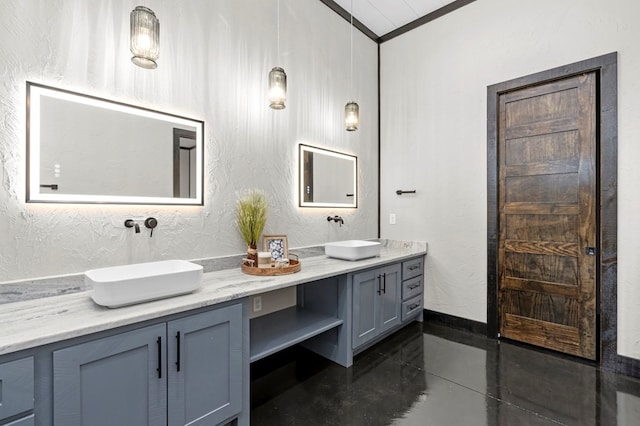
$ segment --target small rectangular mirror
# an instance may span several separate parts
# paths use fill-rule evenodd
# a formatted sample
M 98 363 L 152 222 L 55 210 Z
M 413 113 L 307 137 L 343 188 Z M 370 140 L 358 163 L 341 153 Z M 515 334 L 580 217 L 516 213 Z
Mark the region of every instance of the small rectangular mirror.
M 204 122 L 28 82 L 27 84 L 27 202 L 199 205 L 203 205 L 203 140 Z
M 299 175 L 300 188 L 299 193 L 300 207 L 332 207 L 357 208 L 357 157 L 355 156 L 306 145 L 299 144 Z

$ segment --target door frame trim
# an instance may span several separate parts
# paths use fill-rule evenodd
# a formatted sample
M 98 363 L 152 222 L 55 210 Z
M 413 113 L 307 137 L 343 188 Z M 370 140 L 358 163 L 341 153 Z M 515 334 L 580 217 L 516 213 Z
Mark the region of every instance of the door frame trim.
M 503 93 L 592 71 L 597 72 L 596 95 L 599 103 L 596 134 L 596 156 L 597 172 L 596 176 L 597 208 L 598 259 L 596 273 L 598 348 L 598 361 L 604 368 L 632 375 L 624 365 L 629 364 L 630 369 L 640 374 L 640 362 L 617 355 L 617 146 L 617 51 L 608 54 L 492 85 L 487 87 L 487 252 L 487 336 L 495 339 L 499 333 L 498 302 L 498 232 L 499 228 L 498 195 L 498 98 Z

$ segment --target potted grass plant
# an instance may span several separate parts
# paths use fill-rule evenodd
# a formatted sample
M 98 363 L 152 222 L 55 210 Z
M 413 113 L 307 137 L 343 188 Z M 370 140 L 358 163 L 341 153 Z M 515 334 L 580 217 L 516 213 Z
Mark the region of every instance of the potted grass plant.
M 237 218 L 236 224 L 241 235 L 244 241 L 247 245 L 247 258 L 254 261 L 253 265 L 257 267 L 257 244 L 264 228 L 267 217 L 267 203 L 265 193 L 259 190 L 246 190 L 238 199 L 236 209 Z

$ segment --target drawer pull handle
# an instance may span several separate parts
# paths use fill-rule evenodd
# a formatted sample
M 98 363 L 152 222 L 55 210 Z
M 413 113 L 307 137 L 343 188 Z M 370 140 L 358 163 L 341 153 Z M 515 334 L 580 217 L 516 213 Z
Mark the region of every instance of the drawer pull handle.
M 409 306 L 408 312 L 409 311 L 411 311 L 419 307 L 421 305 L 418 303 L 410 305 Z
M 416 288 L 420 287 L 420 284 L 411 284 L 413 285 L 409 285 L 408 287 L 411 291 L 412 290 Z
M 414 271 L 414 270 L 419 268 L 419 265 L 413 265 L 408 267 L 409 271 Z
M 157 339 L 158 360 L 158 366 L 157 370 L 158 374 L 158 378 L 161 379 L 162 377 L 162 340 L 160 336 Z

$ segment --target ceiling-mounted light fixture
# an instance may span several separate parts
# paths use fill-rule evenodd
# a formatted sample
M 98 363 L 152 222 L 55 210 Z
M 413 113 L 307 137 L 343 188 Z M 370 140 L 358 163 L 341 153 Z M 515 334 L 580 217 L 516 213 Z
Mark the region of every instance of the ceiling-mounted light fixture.
M 130 13 L 130 50 L 133 55 L 131 61 L 142 68 L 153 69 L 157 68 L 157 60 L 159 56 L 159 21 L 152 10 L 143 6 L 138 6 Z
M 280 110 L 285 108 L 287 84 L 287 77 L 283 68 L 279 67 L 274 67 L 269 73 L 269 94 L 270 108 Z M 280 1 L 277 0 L 277 58 L 279 61 L 280 53 L 280 19 L 279 8 Z
M 345 123 L 347 131 L 355 131 L 358 129 L 359 121 L 359 105 L 354 101 L 349 101 L 345 106 Z M 353 0 L 351 0 L 350 23 L 350 91 L 353 95 Z

